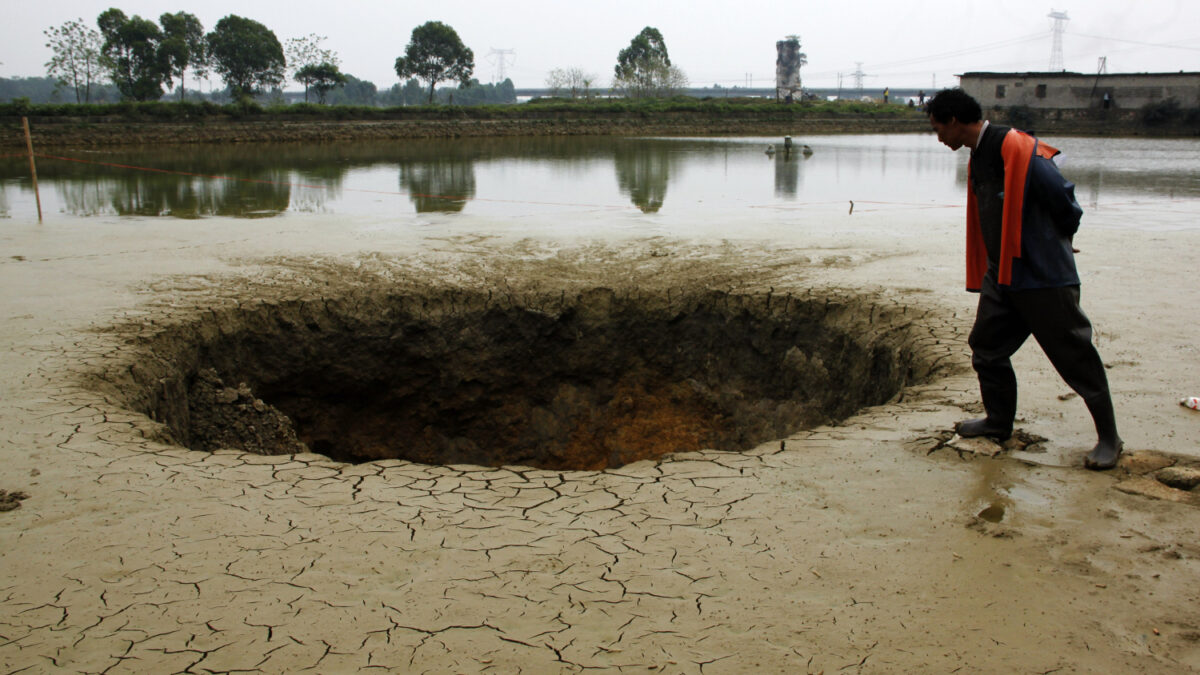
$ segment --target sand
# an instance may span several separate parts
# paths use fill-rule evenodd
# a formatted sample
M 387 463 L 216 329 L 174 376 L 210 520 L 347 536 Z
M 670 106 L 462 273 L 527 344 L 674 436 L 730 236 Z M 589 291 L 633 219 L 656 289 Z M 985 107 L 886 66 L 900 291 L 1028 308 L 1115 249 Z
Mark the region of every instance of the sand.
M 1081 400 L 1071 395 L 1032 342 L 1016 358 L 1022 390 L 1017 427 L 1046 441 L 1020 451 L 947 441 L 954 422 L 980 410 L 965 343 L 975 297 L 962 291 L 961 208 L 757 210 L 701 227 L 629 213 L 531 215 L 520 219 L 422 216 L 396 228 L 386 220 L 313 215 L 252 221 L 34 218 L 21 213 L 1 224 L 0 488 L 26 497 L 0 516 L 0 672 L 570 672 L 581 670 L 669 673 L 1200 672 L 1200 514 L 1194 496 L 1145 476 L 1160 452 L 1182 465 L 1200 460 L 1200 414 L 1177 405 L 1180 396 L 1200 394 L 1199 312 L 1193 304 L 1200 239 L 1187 204 L 1089 209 L 1077 240 L 1085 306 L 1097 329 L 1131 463 L 1102 474 L 1081 468 L 1094 437 Z M 123 358 L 110 325 L 167 320 L 207 303 L 283 298 L 332 269 L 396 270 L 469 284 L 504 278 L 601 285 L 667 276 L 672 284 L 750 290 L 851 289 L 912 310 L 951 373 L 834 425 L 802 431 L 743 453 L 694 452 L 602 472 L 421 465 L 394 460 L 347 466 L 317 455 L 261 456 L 234 451 L 196 452 L 149 440 L 147 421 L 78 386 L 79 371 Z M 611 221 L 616 233 L 597 238 L 595 225 Z

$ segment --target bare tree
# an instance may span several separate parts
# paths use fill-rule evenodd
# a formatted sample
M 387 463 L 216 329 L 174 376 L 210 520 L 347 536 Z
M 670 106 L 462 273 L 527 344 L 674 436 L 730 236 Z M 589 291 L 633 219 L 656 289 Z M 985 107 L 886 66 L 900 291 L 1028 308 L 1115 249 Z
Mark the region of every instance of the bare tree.
M 310 84 L 313 79 L 309 76 L 318 68 L 331 69 L 336 71 L 340 63 L 339 58 L 334 50 L 322 49 L 319 44 L 328 38 L 311 33 L 306 37 L 288 39 L 285 48 L 285 53 L 289 75 L 293 79 L 305 85 L 305 99 L 307 103 Z M 302 78 L 301 72 L 306 73 Z
M 573 98 L 590 98 L 591 94 L 590 89 L 596 79 L 596 75 L 589 73 L 578 67 L 552 69 L 547 75 L 546 84 L 551 91 L 551 96 L 561 96 Z
M 626 69 L 618 73 L 613 79 L 613 89 L 629 98 L 668 98 L 679 94 L 690 84 L 686 74 L 676 66 L 664 63 L 642 62 L 637 69 Z
M 90 91 L 93 83 L 98 85 L 102 78 L 101 50 L 102 40 L 99 32 L 87 26 L 81 19 L 69 21 L 58 27 L 52 27 L 44 31 L 48 41 L 46 45 L 54 52 L 51 60 L 45 64 L 49 75 L 55 78 L 60 86 L 70 86 L 74 88 L 77 103 L 90 102 Z

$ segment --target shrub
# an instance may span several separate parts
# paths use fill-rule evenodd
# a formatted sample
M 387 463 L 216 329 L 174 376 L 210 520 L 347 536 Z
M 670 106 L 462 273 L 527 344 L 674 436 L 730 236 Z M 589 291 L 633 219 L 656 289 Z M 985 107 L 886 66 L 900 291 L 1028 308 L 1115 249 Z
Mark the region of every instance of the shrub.
M 1180 105 L 1175 98 L 1170 98 L 1165 100 L 1144 105 L 1141 110 L 1143 122 L 1149 126 L 1161 126 L 1167 124 L 1180 118 L 1182 114 L 1182 110 Z

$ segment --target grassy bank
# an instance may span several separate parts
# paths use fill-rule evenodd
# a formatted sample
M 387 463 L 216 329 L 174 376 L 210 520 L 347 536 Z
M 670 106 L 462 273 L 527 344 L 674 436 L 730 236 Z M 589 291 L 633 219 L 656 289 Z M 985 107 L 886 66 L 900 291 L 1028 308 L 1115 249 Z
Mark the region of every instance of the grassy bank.
M 438 105 L 385 108 L 302 104 L 273 107 L 251 105 L 175 102 L 127 103 L 108 105 L 0 104 L 0 143 L 5 147 L 23 146 L 20 117 L 29 118 L 34 142 L 40 146 L 113 145 L 135 143 L 201 143 L 314 141 L 528 135 L 665 135 L 843 133 L 922 131 L 928 126 L 920 112 L 901 105 L 886 105 L 856 102 L 817 102 L 789 105 L 757 100 L 680 99 L 663 101 L 604 100 L 600 101 L 542 101 L 521 105 L 457 106 Z
M 432 105 L 388 107 L 356 106 L 330 106 L 307 103 L 263 107 L 255 103 L 223 104 L 183 101 L 125 102 L 113 104 L 32 104 L 20 100 L 0 105 L 0 118 L 22 117 L 88 119 L 117 118 L 130 121 L 207 121 L 253 119 L 363 121 L 427 119 L 452 119 L 507 120 L 540 118 L 557 115 L 576 116 L 640 115 L 651 116 L 667 113 L 687 113 L 782 118 L 826 117 L 844 115 L 873 118 L 919 118 L 919 112 L 902 105 L 849 101 L 812 101 L 787 105 L 761 99 L 701 99 L 682 97 L 673 99 L 596 99 L 592 100 L 540 99 L 521 105 L 480 105 L 476 106 Z
M 833 133 L 896 133 L 929 131 L 924 113 L 904 105 L 849 101 L 810 101 L 788 105 L 760 99 L 706 99 L 682 98 L 666 100 L 540 100 L 523 105 L 366 107 L 301 104 L 262 107 L 256 104 L 216 104 L 209 102 L 160 102 L 105 104 L 31 104 L 21 101 L 0 105 L 0 148 L 24 148 L 21 118 L 29 119 L 35 147 L 264 142 L 308 142 L 536 135 L 756 135 L 773 136 Z M 1142 110 L 1085 111 L 1008 109 L 987 110 L 989 119 L 1046 134 L 1133 136 L 1197 136 L 1200 132 L 1194 116 L 1148 117 Z

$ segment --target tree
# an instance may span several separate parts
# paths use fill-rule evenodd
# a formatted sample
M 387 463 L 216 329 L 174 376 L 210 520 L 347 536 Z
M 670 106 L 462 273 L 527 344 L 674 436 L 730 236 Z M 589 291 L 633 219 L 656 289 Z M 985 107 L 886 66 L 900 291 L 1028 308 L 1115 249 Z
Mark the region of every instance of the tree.
M 110 8 L 98 16 L 97 23 L 104 40 L 101 51 L 112 80 L 124 98 L 140 101 L 156 100 L 162 96 L 164 83 L 169 77 L 169 67 L 165 52 L 159 48 L 163 40 L 163 34 L 158 25 L 137 15 L 129 19 L 120 9 Z
M 207 75 L 208 57 L 203 27 L 198 18 L 191 14 L 182 11 L 174 14 L 168 13 L 161 14 L 159 21 L 164 35 L 160 49 L 167 63 L 167 86 L 171 86 L 174 77 L 178 77 L 180 82 L 180 101 L 185 99 L 185 76 L 188 68 L 192 67 L 199 78 Z
M 675 66 L 659 62 L 643 64 L 635 70 L 630 70 L 613 79 L 613 88 L 624 93 L 628 98 L 666 98 L 677 95 L 688 87 L 688 79 L 685 73 Z
M 405 105 L 420 105 L 425 98 L 425 93 L 418 79 L 414 78 L 410 78 L 405 83 L 401 91 Z
M 510 104 L 516 103 L 517 99 L 515 91 L 515 86 L 510 77 L 506 79 L 502 82 L 494 85 L 494 90 L 492 102 Z
M 100 61 L 102 41 L 99 32 L 87 26 L 81 18 L 73 21 L 68 21 L 59 27 L 52 27 L 44 31 L 48 41 L 46 46 L 52 50 L 53 55 L 50 61 L 45 64 L 49 76 L 56 79 L 59 86 L 69 86 L 74 89 L 77 103 L 90 102 L 92 84 L 100 81 L 102 70 Z
M 305 85 L 307 102 L 307 90 L 311 87 L 317 94 L 319 103 L 324 104 L 328 92 L 338 86 L 345 85 L 347 81 L 347 76 L 341 73 L 336 65 L 329 63 L 323 63 L 315 65 L 306 65 L 296 74 L 295 79 Z
M 244 101 L 260 90 L 280 86 L 284 80 L 285 59 L 282 47 L 274 33 L 259 22 L 234 15 L 228 15 L 219 21 L 214 29 L 207 37 L 214 69 L 230 87 L 235 98 Z
M 623 90 L 627 96 L 635 98 L 646 97 L 663 97 L 672 95 L 687 86 L 687 79 L 683 72 L 671 64 L 667 49 L 661 33 L 654 27 L 646 27 L 631 41 L 630 46 L 619 51 L 613 85 L 614 89 Z
M 430 21 L 414 29 L 404 55 L 395 60 L 395 70 L 401 79 L 412 76 L 430 82 L 428 102 L 432 103 L 436 84 L 441 81 L 456 80 L 464 87 L 469 83 L 474 69 L 473 51 L 465 46 L 453 28 L 440 22 Z
M 592 83 L 596 80 L 596 76 L 577 67 L 563 69 L 554 69 L 549 72 L 546 79 L 546 85 L 551 91 L 551 96 L 568 96 L 572 98 L 591 98 L 590 90 Z
M 447 103 L 467 106 L 471 105 L 494 104 L 510 104 L 516 102 L 515 87 L 509 77 L 500 83 L 492 83 L 482 84 L 473 77 L 466 86 L 455 88 L 444 87 L 436 92 L 435 99 L 441 103 Z
M 336 68 L 341 65 L 337 54 L 333 50 L 321 49 L 319 44 L 327 38 L 313 34 L 301 38 L 293 38 L 288 40 L 285 47 L 285 55 L 290 76 L 297 81 L 305 85 L 305 101 L 308 101 L 309 83 L 299 77 L 300 72 L 306 68 L 314 67 L 328 64 Z
M 361 80 L 346 72 L 344 85 L 334 89 L 330 92 L 329 102 L 333 104 L 356 105 L 377 105 L 378 93 L 376 85 L 369 81 Z

